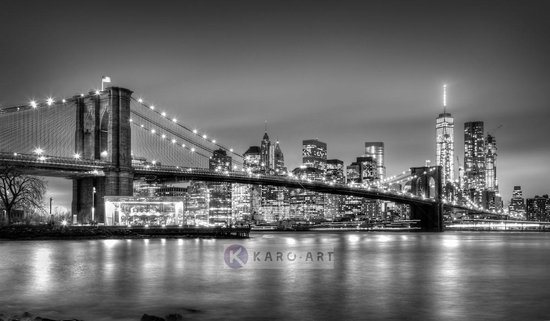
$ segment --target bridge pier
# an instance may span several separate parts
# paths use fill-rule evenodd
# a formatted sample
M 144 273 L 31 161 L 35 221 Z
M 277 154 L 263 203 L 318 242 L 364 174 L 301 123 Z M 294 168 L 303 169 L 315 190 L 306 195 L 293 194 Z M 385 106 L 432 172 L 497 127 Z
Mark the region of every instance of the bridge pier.
M 444 230 L 443 223 L 443 204 L 439 202 L 438 203 L 429 205 L 411 205 L 411 219 L 416 220 L 420 220 L 419 226 L 422 231 L 431 232 L 441 232 Z
M 423 231 L 438 232 L 443 232 L 443 210 L 442 197 L 443 193 L 442 180 L 442 166 L 426 167 L 411 167 L 411 174 L 415 177 L 411 182 L 411 193 L 417 196 L 435 200 L 434 204 L 411 204 L 411 219 L 416 219 L 420 220 L 420 226 Z
M 73 214 L 76 214 L 78 223 L 88 223 L 92 218 L 92 209 L 94 209 L 94 220 L 99 223 L 111 224 L 105 216 L 104 196 L 133 196 L 133 174 L 131 160 L 130 106 L 132 90 L 116 87 L 110 87 L 98 94 L 91 92 L 85 96 L 75 96 L 76 111 L 75 153 L 79 154 L 81 158 L 106 162 L 105 176 L 93 178 L 79 178 L 73 180 L 73 197 L 72 206 Z

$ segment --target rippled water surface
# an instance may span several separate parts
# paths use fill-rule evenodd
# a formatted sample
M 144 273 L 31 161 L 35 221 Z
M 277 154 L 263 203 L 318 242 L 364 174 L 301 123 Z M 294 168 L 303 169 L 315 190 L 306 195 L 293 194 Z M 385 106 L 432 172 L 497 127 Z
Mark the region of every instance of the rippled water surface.
M 0 242 L 0 311 L 28 311 L 49 317 L 78 318 L 88 320 L 138 320 L 143 313 L 164 316 L 170 313 L 179 313 L 189 320 L 331 320 L 550 320 L 550 233 L 455 233 L 449 232 L 433 234 L 411 233 L 331 233 L 303 232 L 298 234 L 286 233 L 256 233 L 249 240 L 167 239 L 129 240 L 37 241 L 18 241 Z M 334 248 L 334 265 L 332 269 L 307 269 L 292 267 L 280 269 L 230 269 L 224 266 L 223 254 L 225 244 L 240 243 L 247 247 L 289 250 Z

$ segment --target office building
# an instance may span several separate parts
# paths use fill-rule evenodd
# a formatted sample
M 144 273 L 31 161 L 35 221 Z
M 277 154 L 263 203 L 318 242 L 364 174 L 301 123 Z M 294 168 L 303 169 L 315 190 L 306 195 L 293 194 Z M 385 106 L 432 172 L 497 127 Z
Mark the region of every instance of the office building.
M 224 182 L 208 182 L 209 196 L 209 223 L 214 224 L 232 224 L 232 184 Z M 222 149 L 219 149 L 214 151 L 212 156 L 209 161 L 209 169 L 219 172 L 231 171 L 232 166 L 232 161 L 231 157 L 227 155 L 226 151 Z
M 376 165 L 377 179 L 384 179 L 386 174 L 386 170 L 384 162 L 384 142 L 365 142 L 365 152 L 364 157 L 370 157 L 375 161 Z
M 302 148 L 303 166 L 319 169 L 323 175 L 325 173 L 327 157 L 327 144 L 316 139 L 309 140 L 303 140 Z
M 519 219 L 526 219 L 525 215 L 526 211 L 525 206 L 525 199 L 523 198 L 521 186 L 514 186 L 512 196 L 508 210 L 509 210 L 509 214 L 512 218 Z
M 537 221 L 546 222 L 550 221 L 550 200 L 548 194 L 546 194 L 541 197 L 537 195 L 533 198 L 527 198 L 526 203 L 526 212 L 527 220 L 533 221 Z
M 485 166 L 485 150 L 484 127 L 484 123 L 480 121 L 476 121 L 472 122 L 466 122 L 464 126 L 464 193 L 473 201 L 477 204 L 482 204 L 482 192 L 485 188 L 486 184 L 485 175 L 486 175 Z
M 495 136 L 488 134 L 485 140 L 485 163 L 486 161 L 485 169 L 485 173 L 486 189 L 490 191 L 494 191 L 498 193 L 497 167 L 497 149 Z
M 442 167 L 443 184 L 454 181 L 454 119 L 451 114 L 446 111 L 446 85 L 444 85 L 443 102 L 443 113 L 439 114 L 436 120 L 436 165 Z

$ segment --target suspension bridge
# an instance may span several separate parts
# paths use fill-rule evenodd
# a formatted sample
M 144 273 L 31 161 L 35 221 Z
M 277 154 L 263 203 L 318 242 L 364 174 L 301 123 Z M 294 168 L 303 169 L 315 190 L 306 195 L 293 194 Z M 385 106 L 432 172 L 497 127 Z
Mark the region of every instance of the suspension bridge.
M 0 108 L 0 163 L 6 166 L 14 166 L 29 174 L 44 176 L 64 177 L 73 181 L 73 193 L 72 212 L 76 215 L 78 223 L 83 223 L 95 208 L 95 216 L 101 221 L 105 214 L 104 203 L 94 204 L 94 194 L 98 200 L 110 196 L 133 196 L 133 180 L 153 175 L 166 181 L 193 180 L 275 186 L 304 189 L 316 192 L 360 197 L 394 202 L 409 205 L 411 210 L 411 219 L 420 219 L 422 229 L 429 231 L 443 231 L 443 212 L 445 208 L 480 213 L 488 213 L 469 200 L 454 201 L 445 197 L 442 187 L 441 167 L 414 167 L 400 174 L 370 185 L 345 184 L 328 181 L 315 181 L 290 174 L 286 176 L 261 175 L 247 171 L 243 166 L 243 156 L 204 133 L 190 127 L 182 121 L 139 98 L 132 97 L 132 90 L 118 87 L 109 87 L 102 91 L 96 91 L 61 99 L 49 98 L 43 102 L 32 101 L 24 105 Z M 232 158 L 232 169 L 225 171 L 209 170 L 209 161 L 215 150 L 222 149 Z M 406 184 L 410 184 L 410 191 L 402 189 Z

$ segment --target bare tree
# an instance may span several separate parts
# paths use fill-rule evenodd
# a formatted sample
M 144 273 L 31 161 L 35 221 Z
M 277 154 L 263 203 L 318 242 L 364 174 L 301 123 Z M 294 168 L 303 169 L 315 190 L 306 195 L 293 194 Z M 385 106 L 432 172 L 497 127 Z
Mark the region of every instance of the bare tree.
M 8 224 L 10 224 L 11 212 L 15 209 L 30 209 L 34 210 L 39 209 L 43 209 L 43 197 L 46 191 L 46 181 L 36 177 L 23 174 L 21 170 L 12 166 L 4 166 L 0 164 L 0 199 L 7 216 Z

